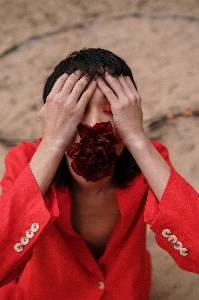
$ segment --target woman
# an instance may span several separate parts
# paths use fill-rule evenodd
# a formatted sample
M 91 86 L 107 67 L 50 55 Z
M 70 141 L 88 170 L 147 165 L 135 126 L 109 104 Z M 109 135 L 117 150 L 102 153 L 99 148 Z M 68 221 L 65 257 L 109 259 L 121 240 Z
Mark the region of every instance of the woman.
M 180 267 L 189 271 L 199 273 L 197 216 L 199 211 L 199 196 L 189 184 L 177 173 L 169 162 L 167 149 L 158 142 L 150 142 L 143 128 L 142 119 L 141 97 L 138 92 L 130 69 L 122 59 L 107 50 L 91 48 L 72 53 L 55 67 L 54 71 L 47 80 L 43 93 L 44 105 L 41 110 L 43 129 L 43 138 L 34 143 L 24 142 L 10 150 L 6 158 L 6 171 L 1 183 L 3 191 L 0 204 L 1 220 L 1 265 L 0 276 L 1 284 L 0 295 L 1 299 L 101 299 L 105 300 L 116 299 L 149 299 L 151 280 L 151 268 L 149 254 L 146 249 L 146 227 L 145 222 L 149 223 L 156 236 L 157 243 L 170 253 Z

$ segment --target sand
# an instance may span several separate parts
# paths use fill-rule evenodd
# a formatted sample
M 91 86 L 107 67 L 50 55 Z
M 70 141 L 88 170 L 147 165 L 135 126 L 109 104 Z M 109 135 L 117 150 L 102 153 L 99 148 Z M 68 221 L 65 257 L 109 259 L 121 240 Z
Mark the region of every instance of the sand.
M 97 1 L 81 0 L 58 1 L 46 0 L 20 0 L 16 1 L 0 0 L 0 18 L 1 22 L 0 31 L 0 90 L 1 94 L 0 107 L 0 177 L 4 172 L 4 158 L 11 145 L 25 139 L 34 140 L 42 134 L 40 118 L 40 109 L 42 105 L 42 91 L 45 80 L 52 70 L 54 66 L 70 52 L 85 47 L 99 47 L 108 49 L 123 57 L 132 69 L 141 95 L 143 100 L 144 124 L 150 138 L 158 139 L 168 147 L 173 164 L 180 174 L 186 178 L 195 188 L 199 193 L 199 116 L 195 115 L 184 116 L 182 112 L 192 108 L 197 111 L 199 107 L 199 14 L 199 0 L 154 1 L 140 0 L 133 1 L 127 0 L 120 1 L 108 0 Z M 151 300 L 199 300 L 199 276 L 180 269 L 168 254 L 157 246 L 154 240 L 154 234 L 148 229 L 148 247 L 152 255 L 153 263 L 153 282 L 151 296 Z M 174 118 L 160 122 L 162 117 L 168 114 L 177 114 L 182 113 Z M 158 121 L 156 128 L 150 129 L 149 125 L 154 121 Z

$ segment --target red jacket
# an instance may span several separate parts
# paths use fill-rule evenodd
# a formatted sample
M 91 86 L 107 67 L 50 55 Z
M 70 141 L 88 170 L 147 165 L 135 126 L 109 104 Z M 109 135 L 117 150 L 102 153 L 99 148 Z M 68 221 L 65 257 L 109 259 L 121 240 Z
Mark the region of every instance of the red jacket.
M 189 271 L 199 273 L 199 243 L 198 232 L 199 196 L 191 186 L 171 167 L 171 174 L 160 204 L 155 197 L 142 174 L 138 175 L 125 189 L 115 188 L 116 195 L 121 213 L 110 238 L 104 254 L 97 263 L 90 252 L 84 240 L 73 230 L 70 217 L 71 209 L 71 198 L 67 188 L 55 189 L 52 185 L 49 189 L 47 195 L 43 198 L 28 164 L 38 145 L 39 140 L 36 144 L 25 142 L 10 150 L 6 158 L 6 171 L 1 183 L 3 191 L 0 202 L 0 270 L 0 300 L 7 300 L 35 300 L 39 299 L 46 300 L 63 299 L 78 300 L 128 300 L 149 299 L 151 280 L 151 271 L 150 256 L 146 249 L 146 222 L 150 224 L 151 229 L 155 232 L 157 243 L 169 253 L 180 267 Z M 168 162 L 168 154 L 166 148 L 158 142 L 152 143 Z

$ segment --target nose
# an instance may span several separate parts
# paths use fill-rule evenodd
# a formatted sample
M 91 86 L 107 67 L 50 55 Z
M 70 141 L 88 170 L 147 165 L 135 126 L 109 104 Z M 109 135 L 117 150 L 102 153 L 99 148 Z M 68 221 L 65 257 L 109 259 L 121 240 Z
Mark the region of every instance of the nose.
M 90 110 L 86 112 L 85 113 L 83 119 L 83 123 L 88 125 L 92 127 L 97 123 L 103 122 L 103 121 L 98 111 L 94 110 Z

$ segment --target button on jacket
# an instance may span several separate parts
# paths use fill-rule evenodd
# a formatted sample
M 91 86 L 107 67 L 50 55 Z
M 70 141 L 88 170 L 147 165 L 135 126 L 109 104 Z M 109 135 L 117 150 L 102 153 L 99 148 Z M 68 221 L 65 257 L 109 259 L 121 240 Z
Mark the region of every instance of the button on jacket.
M 3 191 L 0 202 L 0 293 L 0 299 L 35 300 L 39 299 L 46 300 L 63 299 L 76 300 L 123 300 L 145 300 L 149 299 L 151 280 L 151 266 L 149 253 L 146 249 L 146 221 L 155 233 L 157 243 L 169 253 L 180 267 L 191 272 L 199 273 L 199 237 L 197 228 L 199 212 L 199 196 L 189 184 L 171 167 L 171 174 L 160 203 L 158 202 L 143 175 L 139 174 L 125 189 L 115 188 L 120 214 L 104 253 L 97 263 L 94 259 L 83 238 L 74 231 L 71 222 L 71 197 L 67 188 L 55 189 L 52 185 L 43 199 L 42 196 L 28 164 L 40 141 L 36 143 L 24 142 L 10 150 L 6 158 L 6 171 L 1 183 Z M 152 142 L 164 158 L 169 162 L 166 148 L 158 142 Z

